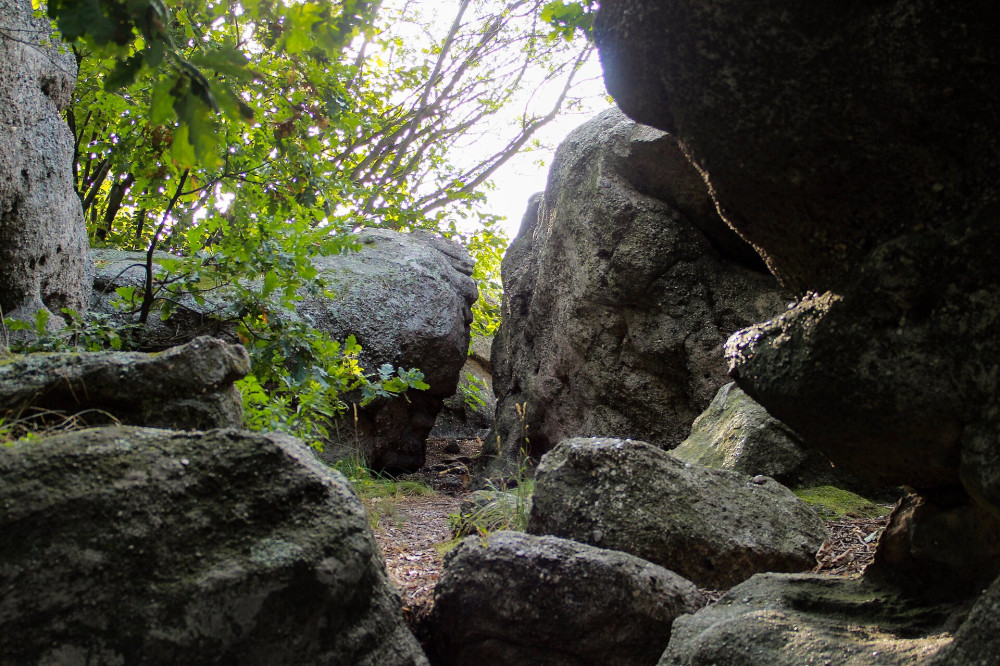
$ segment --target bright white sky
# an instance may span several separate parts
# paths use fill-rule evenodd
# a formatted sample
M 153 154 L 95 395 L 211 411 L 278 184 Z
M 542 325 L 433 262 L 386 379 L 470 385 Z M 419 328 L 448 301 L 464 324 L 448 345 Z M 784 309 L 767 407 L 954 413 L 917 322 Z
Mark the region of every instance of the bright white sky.
M 579 88 L 584 97 L 581 110 L 564 111 L 536 134 L 547 149 L 517 155 L 500 168 L 492 177 L 497 189 L 489 193 L 484 212 L 505 216 L 503 227 L 510 241 L 516 236 L 529 197 L 534 193 L 544 190 L 548 172 L 556 147 L 572 131 L 600 112 L 612 106 L 608 99 L 602 76 L 601 68 L 595 52 L 579 78 L 587 83 Z
M 565 103 L 562 113 L 534 135 L 544 147 L 514 157 L 501 167 L 491 179 L 497 188 L 488 194 L 487 204 L 478 211 L 507 217 L 503 227 L 509 239 L 515 237 L 529 196 L 544 189 L 549 165 L 556 147 L 571 131 L 611 105 L 607 98 L 596 50 L 576 78 L 571 96 L 577 109 L 569 110 Z M 553 105 L 562 87 L 562 80 L 542 85 L 545 73 L 540 65 L 534 78 L 529 72 L 523 94 L 490 121 L 498 130 L 495 143 L 487 136 L 478 136 L 460 151 L 473 164 L 503 147 L 513 135 L 513 129 L 499 130 L 506 124 L 516 124 L 525 110 L 530 114 L 544 115 Z M 404 9 L 402 14 L 411 20 L 394 24 L 391 31 L 403 36 L 412 43 L 423 43 L 430 33 L 440 37 L 447 33 L 459 4 L 458 0 L 387 0 L 383 6 L 392 10 Z M 486 8 L 501 0 L 477 0 L 472 4 Z

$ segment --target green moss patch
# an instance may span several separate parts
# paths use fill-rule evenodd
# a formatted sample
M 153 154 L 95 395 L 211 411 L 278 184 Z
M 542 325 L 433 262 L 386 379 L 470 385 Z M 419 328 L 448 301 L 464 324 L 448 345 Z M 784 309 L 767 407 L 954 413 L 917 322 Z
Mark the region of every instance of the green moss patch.
M 836 520 L 846 518 L 872 518 L 883 517 L 891 513 L 891 507 L 875 503 L 857 494 L 831 486 L 818 486 L 818 487 L 799 489 L 794 491 L 797 496 L 808 504 L 825 520 Z

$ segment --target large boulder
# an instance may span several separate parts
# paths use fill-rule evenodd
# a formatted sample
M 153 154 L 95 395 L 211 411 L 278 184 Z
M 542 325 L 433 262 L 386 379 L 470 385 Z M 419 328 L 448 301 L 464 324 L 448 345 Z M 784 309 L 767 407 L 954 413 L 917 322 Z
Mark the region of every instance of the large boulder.
M 674 624 L 670 642 L 660 661 L 659 666 L 698 666 L 712 664 L 731 666 L 799 666 L 803 664 L 828 664 L 840 666 L 870 664 L 907 666 L 926 662 L 949 643 L 955 615 L 960 609 L 952 605 L 918 604 L 888 588 L 873 585 L 863 580 L 833 576 L 793 574 L 760 574 L 733 588 L 718 601 L 694 614 L 679 618 Z M 945 662 L 968 664 L 976 662 Z
M 136 352 L 55 353 L 12 356 L 0 364 L 0 420 L 11 423 L 19 420 L 40 427 L 74 422 L 77 427 L 113 422 L 152 427 L 192 430 L 242 425 L 243 412 L 241 397 L 233 383 L 249 372 L 249 360 L 244 347 L 202 336 L 181 346 L 156 354 Z
M 72 53 L 59 50 L 52 42 L 52 30 L 47 20 L 34 18 L 30 0 L 0 0 L 0 15 L 5 23 L 0 38 L 0 309 L 2 316 L 31 320 L 37 311 L 44 309 L 57 316 L 63 307 L 84 313 L 89 298 L 87 236 L 80 199 L 75 192 L 71 169 L 74 152 L 74 137 L 60 114 L 70 103 L 77 67 Z
M 930 0 L 834 6 L 771 0 L 751 5 L 731 0 L 701 2 L 613 0 L 603 3 L 594 29 L 610 90 L 631 116 L 673 133 L 706 176 L 726 221 L 760 250 L 775 274 L 797 292 L 815 291 L 788 314 L 743 332 L 729 346 L 733 374 L 743 389 L 835 463 L 855 469 L 880 483 L 935 489 L 961 484 L 980 501 L 1000 508 L 1000 477 L 995 434 L 1000 425 L 996 350 L 1000 345 L 1000 266 L 993 253 L 1000 244 L 1000 192 L 995 183 L 1000 159 L 1000 71 L 981 63 L 1000 61 L 1000 16 L 986 0 L 964 3 L 958 8 Z
M 565 441 L 543 457 L 537 468 L 528 531 L 534 534 L 549 534 L 607 548 L 624 551 L 666 567 L 704 587 L 727 588 L 757 573 L 768 571 L 797 572 L 815 567 L 815 554 L 828 536 L 822 520 L 789 490 L 768 477 L 755 477 L 688 464 L 647 443 L 628 440 L 575 438 Z
M 609 88 L 629 115 L 673 133 L 706 178 L 728 223 L 758 248 L 779 280 L 803 296 L 791 311 L 739 333 L 726 345 L 733 377 L 748 394 L 834 462 L 883 485 L 910 485 L 932 504 L 909 511 L 898 535 L 879 544 L 883 579 L 914 588 L 934 575 L 936 564 L 952 580 L 995 558 L 998 526 L 981 521 L 971 535 L 962 527 L 977 523 L 971 500 L 987 511 L 1000 512 L 1000 464 L 996 434 L 1000 429 L 1000 363 L 1000 267 L 995 250 L 1000 244 L 1000 191 L 995 180 L 1000 164 L 1000 69 L 982 64 L 1000 61 L 1000 15 L 987 0 L 973 0 L 958 7 L 933 0 L 839 5 L 767 0 L 752 5 L 731 0 L 681 1 L 611 0 L 603 3 L 594 28 Z M 967 580 L 956 590 L 975 588 Z
M 383 469 L 415 471 L 423 464 L 426 438 L 445 399 L 455 394 L 469 346 L 471 307 L 478 295 L 472 276 L 473 262 L 462 246 L 425 232 L 402 233 L 372 228 L 358 233 L 361 251 L 314 258 L 314 264 L 334 295 L 330 298 L 307 294 L 297 307 L 298 313 L 323 332 L 340 341 L 353 334 L 361 346 L 360 364 L 367 373 L 375 373 L 383 365 L 423 371 L 429 390 L 408 392 L 407 399 L 379 400 L 353 412 L 339 426 L 337 439 L 328 443 L 324 455 L 330 460 L 360 452 L 372 466 Z M 116 287 L 142 285 L 145 254 L 101 250 L 93 252 L 97 269 L 94 292 L 95 309 L 112 312 L 110 303 Z M 192 301 L 165 323 L 154 323 L 151 344 L 175 344 L 180 339 L 209 330 L 221 335 L 232 335 L 205 316 L 215 311 L 223 311 L 228 304 L 223 295 L 201 307 Z
M 933 271 L 933 262 L 906 251 L 910 268 L 902 272 L 888 266 L 878 272 L 862 266 L 863 281 L 840 295 L 829 293 L 809 297 L 780 317 L 739 332 L 726 345 L 732 373 L 742 388 L 777 418 L 794 429 L 807 445 L 818 449 L 833 461 L 882 485 L 908 485 L 924 490 L 965 484 L 969 491 L 1000 507 L 995 440 L 1000 414 L 994 407 L 1000 379 L 993 350 L 1000 347 L 1000 269 L 992 259 L 969 260 L 970 271 L 961 281 L 982 280 L 981 288 L 964 288 L 954 281 L 937 295 L 925 294 L 928 310 L 920 314 L 896 305 L 890 282 L 918 287 L 920 271 Z M 885 246 L 873 255 L 876 260 L 894 249 Z M 944 236 L 937 237 L 943 247 L 949 244 Z
M 852 482 L 839 472 L 820 454 L 814 450 L 804 448 L 798 435 L 774 417 L 732 382 L 721 387 L 706 410 L 695 420 L 688 438 L 670 452 L 682 461 L 722 469 L 728 469 L 752 476 L 761 475 L 769 476 L 786 485 L 795 487 Z
M 410 665 L 428 663 L 402 618 L 401 606 L 389 583 L 361 503 L 341 474 L 326 469 L 300 441 L 226 429 L 198 434 L 112 426 L 0 447 L 0 588 L 0 662 L 24 664 L 132 664 L 224 663 Z
M 597 548 L 554 537 L 536 537 L 514 532 L 497 532 L 484 539 L 474 535 L 462 541 L 447 557 L 436 591 L 430 624 L 431 650 L 437 665 L 466 665 L 544 664 L 554 666 L 637 666 L 653 664 L 669 641 L 671 625 L 679 615 L 694 612 L 705 603 L 694 584 L 663 568 L 624 553 Z
M 601 114 L 569 135 L 556 152 L 545 194 L 531 201 L 520 230 L 501 264 L 504 285 L 503 320 L 493 346 L 494 387 L 498 400 L 496 435 L 487 439 L 487 452 L 512 460 L 526 443 L 529 454 L 536 459 L 568 436 L 636 437 L 664 447 L 676 446 L 726 378 L 721 346 L 734 330 L 785 309 L 788 300 L 749 247 L 720 221 L 700 174 L 690 165 L 670 135 L 631 122 L 615 109 Z
M 474 265 L 467 251 L 455 242 L 443 240 L 427 232 L 402 233 L 375 229 L 361 232 L 359 239 L 363 246 L 360 252 L 315 259 L 316 266 L 336 296 L 332 299 L 306 298 L 297 310 L 337 340 L 354 334 L 362 348 L 361 366 L 372 372 L 387 363 L 405 369 L 420 368 L 430 389 L 409 392 L 406 399 L 380 400 L 358 410 L 358 421 L 349 423 L 337 449 L 359 447 L 371 466 L 392 471 L 414 471 L 424 464 L 426 440 L 445 399 L 455 394 L 470 342 L 471 307 L 479 295 L 471 276 Z
M 934 0 L 903 0 L 881 3 L 822 4 L 772 0 L 749 4 L 738 0 L 611 0 L 602 2 L 594 28 L 608 89 L 628 116 L 674 134 L 707 177 L 724 216 L 745 238 L 761 250 L 775 274 L 792 290 L 837 290 L 871 251 L 884 242 L 903 237 L 917 238 L 966 218 L 993 225 L 992 216 L 979 217 L 997 201 L 995 174 L 1000 166 L 1000 71 L 982 64 L 1000 60 L 1000 15 L 989 0 L 972 0 L 957 7 Z

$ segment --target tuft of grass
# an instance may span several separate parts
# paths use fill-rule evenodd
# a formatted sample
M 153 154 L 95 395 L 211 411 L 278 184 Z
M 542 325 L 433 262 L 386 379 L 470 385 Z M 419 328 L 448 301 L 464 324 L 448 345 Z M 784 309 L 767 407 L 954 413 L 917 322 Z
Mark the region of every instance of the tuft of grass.
M 530 510 L 533 479 L 522 479 L 516 489 L 506 490 L 489 483 L 488 489 L 474 493 L 472 501 L 464 504 L 460 512 L 449 516 L 449 522 L 452 533 L 456 538 L 477 534 L 484 537 L 490 533 L 503 530 L 526 531 Z
M 335 462 L 333 467 L 346 476 L 361 499 L 366 509 L 370 526 L 374 529 L 379 529 L 387 519 L 399 526 L 403 523 L 397 511 L 397 505 L 409 497 L 433 495 L 435 491 L 424 481 L 419 479 L 399 479 L 371 470 L 360 456 L 354 456 Z
M 461 542 L 464 537 L 455 537 L 444 541 L 440 542 L 433 545 L 434 550 L 441 556 L 445 555 L 456 547 Z
M 106 411 L 94 408 L 71 413 L 35 407 L 31 407 L 25 410 L 29 413 L 8 413 L 0 418 L 0 445 L 11 446 L 18 441 L 28 441 L 67 432 L 82 430 L 98 425 L 120 425 L 120 421 L 113 415 Z
M 521 446 L 517 469 L 514 478 L 507 482 L 502 481 L 498 483 L 487 481 L 487 489 L 476 493 L 471 503 L 465 503 L 459 513 L 448 516 L 452 533 L 455 538 L 476 534 L 484 538 L 490 533 L 503 530 L 526 531 L 529 517 L 534 483 L 528 452 L 529 445 L 527 417 L 527 403 L 514 403 L 521 424 Z M 498 434 L 498 450 L 501 448 Z
M 808 504 L 825 520 L 838 520 L 846 518 L 872 518 L 883 517 L 891 513 L 892 507 L 887 505 L 878 504 L 852 492 L 831 486 L 820 486 L 809 488 L 800 489 L 793 491 L 797 496 Z

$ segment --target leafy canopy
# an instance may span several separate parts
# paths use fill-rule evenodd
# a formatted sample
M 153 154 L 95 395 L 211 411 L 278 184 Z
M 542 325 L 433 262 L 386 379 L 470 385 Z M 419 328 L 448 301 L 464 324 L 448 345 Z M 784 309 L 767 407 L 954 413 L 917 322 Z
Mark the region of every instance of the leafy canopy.
M 127 313 L 142 322 L 151 314 L 166 318 L 181 309 L 212 307 L 216 317 L 236 324 L 254 359 L 254 375 L 244 391 L 261 422 L 344 408 L 339 396 L 358 387 L 364 371 L 356 367 L 356 345 L 328 340 L 294 312 L 301 294 L 326 290 L 312 265 L 311 257 L 355 249 L 352 230 L 366 226 L 431 229 L 463 242 L 478 260 L 475 275 L 484 296 L 476 306 L 476 332 L 490 334 L 499 318 L 499 262 L 506 239 L 496 229 L 496 218 L 476 210 L 492 174 L 511 156 L 532 146 L 535 133 L 571 102 L 580 66 L 593 53 L 589 44 L 570 43 L 543 20 L 543 0 L 460 0 L 445 7 L 429 1 L 293 0 L 51 0 L 46 10 L 75 52 L 80 68 L 75 103 L 66 115 L 75 137 L 74 177 L 94 244 L 148 252 L 147 290 L 120 291 Z M 367 375 L 373 397 L 421 387 L 422 378 L 397 369 Z M 522 106 L 524 87 L 551 89 L 548 106 Z M 151 270 L 154 250 L 168 251 L 174 257 L 157 260 L 164 274 Z M 264 414 L 265 397 L 278 413 Z

